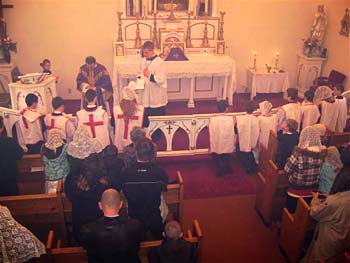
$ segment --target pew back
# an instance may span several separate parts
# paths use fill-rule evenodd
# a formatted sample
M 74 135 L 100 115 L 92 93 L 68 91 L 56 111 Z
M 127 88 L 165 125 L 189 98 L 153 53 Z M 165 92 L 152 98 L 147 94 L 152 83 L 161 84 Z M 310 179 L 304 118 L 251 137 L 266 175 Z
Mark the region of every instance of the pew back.
M 350 142 L 350 132 L 345 132 L 341 133 L 334 133 L 331 135 L 330 142 L 330 146 L 334 146 L 339 147 L 345 144 Z
M 45 181 L 44 166 L 41 155 L 37 154 L 33 154 L 29 155 L 25 154 L 22 159 L 18 161 L 19 178 L 17 178 L 17 182 L 19 189 L 20 194 L 38 194 L 43 192 Z
M 277 136 L 276 132 L 275 132 L 271 130 L 269 136 L 269 140 L 268 147 L 266 148 L 262 145 L 260 143 L 259 150 L 259 169 L 262 173 L 262 175 L 266 174 L 269 160 L 271 160 L 275 162 L 278 149 L 278 143 Z

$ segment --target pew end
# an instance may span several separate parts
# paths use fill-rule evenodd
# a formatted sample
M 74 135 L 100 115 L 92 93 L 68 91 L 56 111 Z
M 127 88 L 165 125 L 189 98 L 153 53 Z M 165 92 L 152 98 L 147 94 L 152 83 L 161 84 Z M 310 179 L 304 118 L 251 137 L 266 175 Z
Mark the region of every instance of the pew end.
M 302 255 L 305 239 L 308 233 L 312 231 L 315 225 L 315 221 L 311 217 L 309 213 L 310 207 L 303 198 L 299 197 L 297 207 L 294 214 L 290 213 L 287 208 L 284 208 L 282 217 L 280 237 L 279 242 L 279 246 L 281 250 L 288 259 L 292 262 L 299 262 Z
M 45 183 L 44 164 L 42 158 L 40 154 L 24 154 L 22 159 L 17 161 L 18 166 L 19 176 L 17 179 L 17 182 L 20 194 L 34 194 L 43 193 Z

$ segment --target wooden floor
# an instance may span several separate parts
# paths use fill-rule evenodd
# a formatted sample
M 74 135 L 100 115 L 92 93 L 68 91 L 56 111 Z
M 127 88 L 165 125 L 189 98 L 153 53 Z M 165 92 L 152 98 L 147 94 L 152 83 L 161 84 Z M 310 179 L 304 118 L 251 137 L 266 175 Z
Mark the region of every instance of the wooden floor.
M 248 195 L 244 196 L 237 196 L 208 199 L 201 199 L 185 200 L 184 209 L 184 224 L 186 229 L 189 228 L 193 219 L 199 218 L 204 235 L 201 254 L 201 262 L 206 263 L 219 263 L 240 262 L 244 263 L 255 262 L 267 262 L 272 263 L 277 262 L 285 263 L 286 261 L 278 249 L 277 237 L 276 233 L 264 226 L 254 209 L 255 195 Z

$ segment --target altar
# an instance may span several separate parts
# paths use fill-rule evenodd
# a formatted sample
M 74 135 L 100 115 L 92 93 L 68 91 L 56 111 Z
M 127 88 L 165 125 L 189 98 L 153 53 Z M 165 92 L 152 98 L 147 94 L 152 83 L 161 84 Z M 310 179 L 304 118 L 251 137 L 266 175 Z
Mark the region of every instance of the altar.
M 177 101 L 186 100 L 189 108 L 194 107 L 194 103 L 196 99 L 224 99 L 228 98 L 229 104 L 232 105 L 232 96 L 236 89 L 236 66 L 234 60 L 227 56 L 203 55 L 187 55 L 189 61 L 164 61 L 168 82 L 168 97 L 169 101 Z M 112 78 L 115 96 L 115 104 L 118 104 L 120 100 L 119 94 L 121 94 L 122 89 L 128 82 L 136 79 L 136 77 L 140 72 L 141 58 L 135 57 L 115 57 Z M 139 91 L 139 96 L 142 96 L 142 91 Z

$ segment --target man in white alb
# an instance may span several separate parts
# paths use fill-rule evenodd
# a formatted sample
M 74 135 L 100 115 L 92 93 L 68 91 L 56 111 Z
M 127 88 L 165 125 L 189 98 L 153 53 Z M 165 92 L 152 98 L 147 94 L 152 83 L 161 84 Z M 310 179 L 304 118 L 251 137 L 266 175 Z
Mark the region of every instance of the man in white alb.
M 298 130 L 299 132 L 302 113 L 301 105 L 297 102 L 298 96 L 298 90 L 295 88 L 288 88 L 287 91 L 287 97 L 288 103 L 282 106 L 278 109 L 277 115 L 277 119 L 278 123 L 277 130 L 283 129 L 282 128 L 282 126 L 286 119 L 293 119 L 297 121 L 298 123 Z
M 301 103 L 302 113 L 302 128 L 304 128 L 308 126 L 311 126 L 317 123 L 320 117 L 320 113 L 317 105 L 313 103 L 314 95 L 314 91 L 310 90 L 306 90 L 304 94 L 304 100 L 302 104 Z

